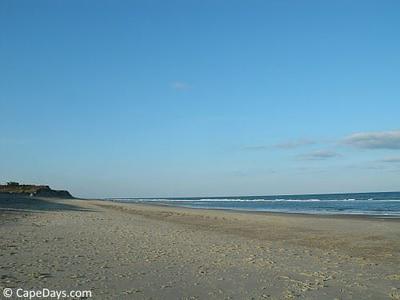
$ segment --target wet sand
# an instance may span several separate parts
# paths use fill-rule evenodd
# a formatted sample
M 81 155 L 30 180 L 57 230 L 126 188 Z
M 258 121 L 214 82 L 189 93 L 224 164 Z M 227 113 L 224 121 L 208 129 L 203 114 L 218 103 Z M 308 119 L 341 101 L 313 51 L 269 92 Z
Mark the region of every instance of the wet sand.
M 400 220 L 351 217 L 329 217 L 259 213 L 248 213 L 178 208 L 174 207 L 82 200 L 37 199 L 0 195 L 0 291 L 5 287 L 31 289 L 48 288 L 62 290 L 91 290 L 95 299 L 336 299 L 400 299 Z

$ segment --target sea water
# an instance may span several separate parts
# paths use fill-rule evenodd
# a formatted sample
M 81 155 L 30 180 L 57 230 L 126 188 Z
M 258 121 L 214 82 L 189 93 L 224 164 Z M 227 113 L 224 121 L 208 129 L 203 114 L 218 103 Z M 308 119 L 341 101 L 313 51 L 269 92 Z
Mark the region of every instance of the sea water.
M 291 213 L 324 214 L 368 215 L 395 217 L 400 217 L 400 192 L 376 192 L 372 193 L 352 193 L 330 194 L 317 194 L 266 196 L 244 196 L 222 197 L 197 197 L 175 198 L 113 198 L 109 200 L 128 202 L 151 203 L 184 207 L 208 209 L 222 209 L 252 211 L 278 212 Z

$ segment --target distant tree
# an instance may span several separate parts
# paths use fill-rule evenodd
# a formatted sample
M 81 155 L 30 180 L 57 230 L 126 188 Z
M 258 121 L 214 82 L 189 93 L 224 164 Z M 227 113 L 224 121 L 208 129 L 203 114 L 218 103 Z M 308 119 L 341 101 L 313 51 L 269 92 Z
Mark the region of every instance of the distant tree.
M 19 183 L 17 182 L 9 181 L 11 182 L 7 182 L 7 186 L 19 186 Z

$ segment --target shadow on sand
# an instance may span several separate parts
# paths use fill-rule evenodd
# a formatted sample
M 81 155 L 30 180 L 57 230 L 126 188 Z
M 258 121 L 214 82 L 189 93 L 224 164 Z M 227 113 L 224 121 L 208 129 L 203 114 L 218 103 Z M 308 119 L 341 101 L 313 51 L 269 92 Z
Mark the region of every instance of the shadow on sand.
M 29 213 L 40 212 L 63 211 L 92 211 L 81 207 L 73 205 L 73 199 L 64 200 L 62 199 L 46 199 L 26 196 L 18 195 L 0 194 L 0 213 L 5 214 L 8 212 L 14 212 L 12 213 L 20 212 Z M 65 201 L 72 202 L 67 204 Z

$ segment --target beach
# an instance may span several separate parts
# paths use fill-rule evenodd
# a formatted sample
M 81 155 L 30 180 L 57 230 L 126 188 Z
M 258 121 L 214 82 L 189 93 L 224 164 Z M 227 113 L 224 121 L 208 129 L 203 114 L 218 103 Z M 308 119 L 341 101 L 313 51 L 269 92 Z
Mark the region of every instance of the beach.
M 239 212 L 183 208 L 169 206 L 123 203 L 108 201 L 71 199 L 67 200 L 0 195 L 0 289 L 8 288 L 68 290 L 90 290 L 94 299 L 400 299 L 400 219 L 348 216 L 321 216 Z

